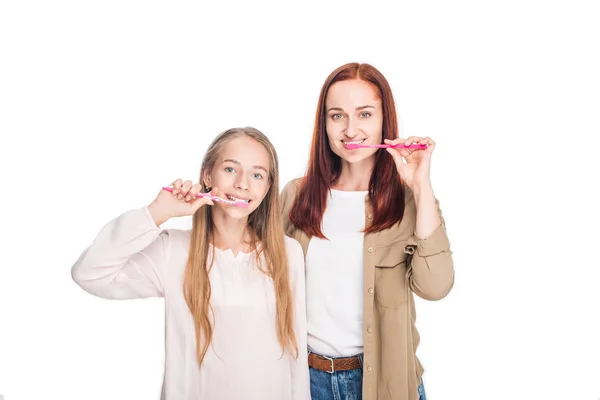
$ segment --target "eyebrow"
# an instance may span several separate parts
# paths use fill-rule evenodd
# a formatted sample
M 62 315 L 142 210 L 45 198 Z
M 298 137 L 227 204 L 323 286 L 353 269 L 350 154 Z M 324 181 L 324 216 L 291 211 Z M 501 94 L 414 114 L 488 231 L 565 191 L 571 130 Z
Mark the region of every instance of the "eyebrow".
M 232 159 L 225 159 L 223 162 L 223 163 L 230 162 L 241 166 L 241 164 L 239 161 Z M 268 173 L 267 169 L 264 167 L 260 165 L 252 165 L 253 169 L 261 169 L 265 171 L 265 173 Z
M 369 108 L 371 108 L 375 109 L 375 107 L 370 105 L 365 105 L 363 106 L 358 107 L 354 110 L 358 111 Z M 334 110 L 340 111 L 344 111 L 342 108 L 338 107 L 332 107 L 328 109 L 327 112 Z

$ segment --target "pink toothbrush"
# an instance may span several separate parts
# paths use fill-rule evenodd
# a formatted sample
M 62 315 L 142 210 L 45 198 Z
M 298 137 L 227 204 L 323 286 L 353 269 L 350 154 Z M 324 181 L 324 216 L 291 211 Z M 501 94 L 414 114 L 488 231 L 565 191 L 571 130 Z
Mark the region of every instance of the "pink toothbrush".
M 393 145 L 387 144 L 361 144 L 351 143 L 345 145 L 346 149 L 370 148 L 389 148 L 402 147 L 406 149 L 418 149 L 422 150 L 427 149 L 427 144 L 412 144 L 408 145 L 402 144 Z
M 195 197 L 202 198 L 207 198 L 211 200 L 239 207 L 248 207 L 250 203 L 244 202 L 246 201 L 238 200 L 234 201 L 211 195 L 212 194 L 204 193 L 198 193 Z M 162 187 L 162 189 L 167 191 L 172 192 L 173 188 L 171 187 Z

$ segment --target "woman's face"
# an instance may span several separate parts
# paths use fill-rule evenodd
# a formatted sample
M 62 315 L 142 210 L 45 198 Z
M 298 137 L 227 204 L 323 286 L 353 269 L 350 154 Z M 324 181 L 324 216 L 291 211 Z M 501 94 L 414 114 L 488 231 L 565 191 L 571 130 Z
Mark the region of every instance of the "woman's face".
M 350 163 L 356 163 L 374 156 L 378 149 L 362 148 L 351 150 L 346 149 L 345 145 L 349 143 L 368 144 L 382 144 L 383 115 L 381 102 L 377 89 L 370 83 L 357 79 L 336 82 L 330 86 L 325 100 L 326 118 L 326 131 L 332 151 L 344 160 Z

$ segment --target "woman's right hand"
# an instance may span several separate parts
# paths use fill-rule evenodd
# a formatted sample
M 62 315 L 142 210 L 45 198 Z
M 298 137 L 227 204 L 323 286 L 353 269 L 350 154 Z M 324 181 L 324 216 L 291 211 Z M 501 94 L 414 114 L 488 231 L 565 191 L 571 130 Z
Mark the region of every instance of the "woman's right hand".
M 203 189 L 200 183 L 193 184 L 190 180 L 184 182 L 179 178 L 172 183 L 172 191 L 161 190 L 154 201 L 148 207 L 156 225 L 158 226 L 165 222 L 169 219 L 175 217 L 179 217 L 192 215 L 201 207 L 207 204 L 211 205 L 215 204 L 210 199 L 204 198 L 197 198 L 196 195 Z

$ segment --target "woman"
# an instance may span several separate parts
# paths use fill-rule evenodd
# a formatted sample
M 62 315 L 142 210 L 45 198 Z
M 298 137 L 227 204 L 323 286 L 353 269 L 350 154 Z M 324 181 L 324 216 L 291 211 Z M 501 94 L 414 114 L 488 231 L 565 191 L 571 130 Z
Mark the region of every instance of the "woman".
M 288 183 L 281 193 L 285 233 L 301 242 L 306 263 L 307 326 L 312 399 L 318 400 L 335 399 L 361 399 L 425 400 L 422 378 L 423 369 L 415 353 L 420 340 L 415 325 L 414 293 L 427 300 L 440 300 L 448 294 L 454 284 L 454 269 L 444 222 L 430 182 L 430 159 L 436 143 L 429 138 L 411 137 L 400 140 L 394 101 L 388 82 L 378 70 L 367 64 L 350 63 L 340 67 L 331 73 L 323 85 L 318 102 L 309 163 L 305 177 Z M 377 145 L 383 143 L 399 146 L 386 149 L 368 148 L 348 149 L 347 145 Z M 412 143 L 427 145 L 426 149 L 414 150 L 407 148 Z

